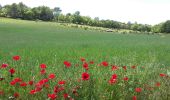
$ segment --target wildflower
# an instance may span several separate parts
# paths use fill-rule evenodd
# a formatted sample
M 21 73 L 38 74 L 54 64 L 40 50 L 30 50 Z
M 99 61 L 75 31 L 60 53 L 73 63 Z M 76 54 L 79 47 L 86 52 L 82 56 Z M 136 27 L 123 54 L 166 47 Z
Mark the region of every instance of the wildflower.
M 26 87 L 27 85 L 27 83 L 25 82 L 23 82 L 21 83 L 20 84 L 21 87 Z
M 127 70 L 127 66 L 125 66 L 121 67 L 125 70 Z
M 128 77 L 124 77 L 123 79 L 124 81 L 128 81 L 130 79 Z
M 104 60 L 101 64 L 106 67 L 108 66 L 108 62 L 105 61 Z
M 118 67 L 114 65 L 113 64 L 112 69 L 113 71 L 118 69 Z
M 83 63 L 85 60 L 85 58 L 80 58 L 80 59 Z
M 33 94 L 37 93 L 36 92 L 36 90 L 32 90 L 28 93 Z
M 83 69 L 84 67 L 87 71 L 88 69 L 88 63 L 85 62 L 83 65 Z
M 161 78 L 162 77 L 165 77 L 166 75 L 167 74 L 160 73 Z
M 19 96 L 19 93 L 16 92 L 16 94 L 15 92 L 13 96 L 16 98 L 20 97 Z
M 48 98 L 52 99 L 53 100 L 57 98 L 57 95 L 55 94 L 48 94 Z
M 136 92 L 141 92 L 142 90 L 142 88 L 138 88 L 140 87 L 136 88 L 135 89 Z
M 29 81 L 28 83 L 29 85 L 33 85 L 33 81 Z
M 133 96 L 132 99 L 133 100 L 137 100 L 137 96 Z
M 3 64 L 2 63 L 1 68 L 5 68 L 8 67 L 8 64 Z
M 63 85 L 67 82 L 63 80 L 64 81 L 59 81 L 58 83 L 59 85 Z
M 20 56 L 16 55 L 17 56 L 13 56 L 13 60 L 17 61 L 20 60 Z
M 9 71 L 11 75 L 15 73 L 15 69 L 13 68 L 12 67 Z
M 82 73 L 82 80 L 89 80 L 90 76 L 87 72 L 83 72 L 85 73 Z
M 94 61 L 91 61 L 88 63 L 93 64 L 94 64 Z
M 47 77 L 50 79 L 54 79 L 55 78 L 55 74 L 51 74 Z
M 40 68 L 43 69 L 45 69 L 47 67 L 46 64 L 40 64 Z
M 154 85 L 158 87 L 162 84 L 159 82 L 158 82 Z
M 132 69 L 135 69 L 137 67 L 135 66 L 131 66 Z
M 66 93 L 63 94 L 64 99 L 66 99 L 70 96 Z
M 64 65 L 68 68 L 71 67 L 71 63 L 67 61 L 64 61 Z
M 46 72 L 46 70 L 45 69 L 41 69 L 40 73 L 43 74 L 47 73 Z

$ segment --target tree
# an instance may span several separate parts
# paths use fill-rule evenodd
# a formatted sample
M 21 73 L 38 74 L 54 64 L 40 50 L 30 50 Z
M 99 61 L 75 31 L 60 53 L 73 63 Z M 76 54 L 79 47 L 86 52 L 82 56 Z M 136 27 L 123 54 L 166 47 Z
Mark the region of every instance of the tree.
M 43 7 L 39 7 L 40 11 L 41 11 L 40 16 L 40 20 L 49 21 L 53 19 L 53 14 L 52 10 L 48 7 L 42 6 Z
M 19 13 L 18 17 L 24 19 L 25 19 L 24 16 L 24 14 L 28 11 L 28 7 L 21 2 L 18 4 L 18 15 Z
M 13 3 L 10 7 L 9 12 L 8 12 L 10 17 L 14 18 L 18 18 L 19 16 L 19 11 L 18 7 L 16 3 Z
M 58 18 L 62 11 L 59 7 L 55 7 L 53 10 L 54 20 L 59 21 L 59 19 Z
M 167 20 L 166 22 L 162 24 L 161 31 L 161 32 L 166 33 L 170 33 L 170 20 Z

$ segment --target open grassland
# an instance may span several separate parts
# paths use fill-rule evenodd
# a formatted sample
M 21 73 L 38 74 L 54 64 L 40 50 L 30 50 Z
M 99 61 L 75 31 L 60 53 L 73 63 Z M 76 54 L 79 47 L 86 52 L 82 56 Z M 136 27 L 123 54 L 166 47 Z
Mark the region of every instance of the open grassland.
M 48 98 L 52 98 L 51 94 L 59 100 L 66 98 L 66 99 L 85 100 L 114 100 L 135 99 L 135 97 L 140 100 L 166 100 L 170 99 L 170 35 L 157 35 L 135 34 L 124 34 L 100 32 L 62 26 L 57 23 L 28 21 L 0 18 L 0 79 L 0 100 L 6 100 L 11 96 L 23 100 L 29 99 L 30 100 L 43 100 Z M 22 79 L 22 80 L 13 85 L 9 83 L 17 77 Z M 49 82 L 44 82 L 37 88 L 37 83 L 46 78 Z M 12 57 L 19 54 L 20 59 L 16 61 Z M 15 73 L 11 75 L 9 71 L 12 67 L 15 69 Z M 86 79 L 82 75 L 85 71 L 90 77 Z M 56 76 L 54 79 L 50 79 L 48 75 L 52 73 Z M 42 64 L 46 64 L 47 68 L 40 68 Z M 56 92 L 54 87 L 63 88 Z M 8 66 L 2 69 L 2 64 L 7 64 Z M 57 84 L 64 79 L 65 84 Z M 27 86 L 19 86 L 26 81 Z M 30 94 L 30 90 L 36 90 L 35 92 L 36 93 Z M 20 94 L 19 97 L 12 96 L 16 93 Z M 29 81 L 33 81 L 32 85 L 28 84 Z M 47 72 L 43 74 L 42 69 Z M 85 60 L 81 61 L 83 57 Z M 63 64 L 64 61 L 68 63 Z M 36 89 L 38 88 L 42 88 L 37 90 Z

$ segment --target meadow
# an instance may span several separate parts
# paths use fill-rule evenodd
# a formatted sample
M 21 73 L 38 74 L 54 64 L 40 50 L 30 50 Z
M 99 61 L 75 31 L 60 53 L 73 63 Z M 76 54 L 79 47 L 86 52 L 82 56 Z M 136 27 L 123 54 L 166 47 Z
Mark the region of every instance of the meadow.
M 166 34 L 160 35 L 136 34 L 122 34 L 111 32 L 101 32 L 93 30 L 84 30 L 79 28 L 63 26 L 58 23 L 50 22 L 42 22 L 28 21 L 4 18 L 0 18 L 0 92 L 0 100 L 6 100 L 10 98 L 20 100 L 45 100 L 50 99 L 67 100 L 166 100 L 170 99 L 170 35 Z

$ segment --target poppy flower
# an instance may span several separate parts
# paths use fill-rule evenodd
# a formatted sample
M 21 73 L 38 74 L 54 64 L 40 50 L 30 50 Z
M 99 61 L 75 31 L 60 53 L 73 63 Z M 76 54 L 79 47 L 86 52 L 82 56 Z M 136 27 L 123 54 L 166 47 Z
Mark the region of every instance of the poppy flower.
M 28 93 L 31 94 L 35 94 L 36 92 L 36 90 L 32 90 Z
M 162 84 L 159 82 L 158 82 L 154 85 L 158 87 Z
M 46 72 L 46 70 L 45 69 L 41 69 L 40 73 L 43 74 L 47 73 Z
M 125 70 L 127 70 L 127 66 L 125 66 L 121 67 Z
M 137 96 L 133 96 L 132 99 L 133 100 L 137 100 Z
M 135 69 L 137 67 L 135 66 L 131 66 L 132 69 Z
M 12 84 L 12 86 L 16 84 L 16 82 L 15 81 L 11 81 L 10 84 L 11 86 Z
M 118 69 L 118 66 L 113 65 L 112 68 L 113 71 Z
M 54 79 L 55 78 L 55 74 L 51 74 L 47 77 L 50 79 Z
M 128 77 L 124 77 L 123 79 L 124 81 L 128 81 L 130 79 Z
M 40 64 L 40 68 L 43 69 L 45 69 L 47 67 L 46 64 Z
M 113 74 L 112 77 L 112 79 L 117 79 L 117 74 Z
M 87 72 L 83 72 L 85 73 L 82 73 L 82 80 L 89 80 L 90 76 Z
M 0 91 L 0 95 L 3 95 L 4 93 L 1 89 Z
M 160 73 L 161 78 L 162 77 L 165 77 L 166 75 L 167 74 Z
M 3 64 L 2 63 L 1 68 L 5 68 L 8 67 L 8 64 Z
M 66 93 L 63 94 L 64 99 L 67 99 L 69 95 Z
M 55 94 L 48 94 L 48 98 L 51 98 L 49 99 L 53 100 L 57 98 L 57 95 Z
M 106 67 L 108 66 L 108 62 L 105 61 L 104 60 L 101 64 Z
M 29 81 L 28 83 L 29 85 L 33 85 L 34 82 L 33 81 Z
M 67 61 L 64 61 L 64 65 L 68 68 L 71 67 L 71 63 Z
M 83 65 L 83 69 L 84 67 L 87 71 L 88 69 L 88 63 L 85 62 Z
M 13 60 L 17 61 L 20 60 L 20 56 L 18 55 L 14 56 L 13 55 Z
M 14 97 L 17 98 L 19 97 L 19 93 L 15 92 L 17 93 L 14 93 Z
M 17 84 L 17 82 L 21 82 L 23 80 L 20 78 L 16 78 L 12 80 L 15 81 Z
M 140 87 L 136 88 L 135 89 L 136 92 L 141 92 L 142 90 L 142 88 L 138 88 Z
M 13 68 L 12 67 L 9 71 L 11 75 L 15 73 L 15 69 Z
M 80 58 L 80 59 L 83 63 L 85 60 L 85 58 Z
M 109 84 L 115 84 L 117 81 L 117 79 L 112 79 L 112 77 L 109 81 Z
M 91 61 L 88 63 L 93 64 L 94 64 L 94 61 Z
M 23 82 L 21 83 L 20 84 L 21 87 L 26 87 L 27 85 L 27 83 L 25 82 Z
M 63 85 L 67 82 L 63 80 L 64 81 L 59 81 L 58 83 L 59 85 Z

